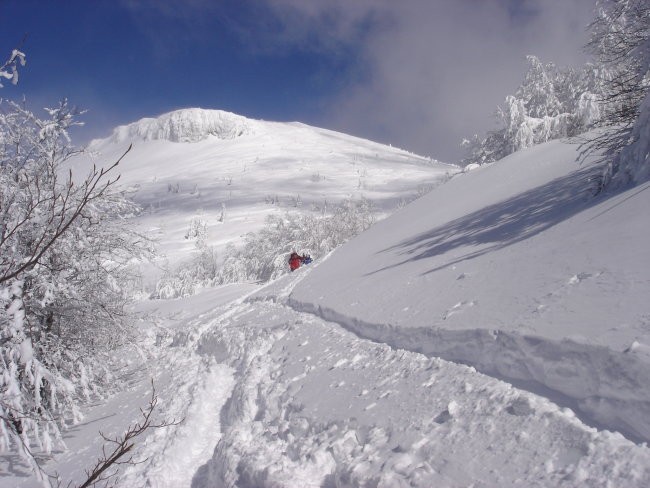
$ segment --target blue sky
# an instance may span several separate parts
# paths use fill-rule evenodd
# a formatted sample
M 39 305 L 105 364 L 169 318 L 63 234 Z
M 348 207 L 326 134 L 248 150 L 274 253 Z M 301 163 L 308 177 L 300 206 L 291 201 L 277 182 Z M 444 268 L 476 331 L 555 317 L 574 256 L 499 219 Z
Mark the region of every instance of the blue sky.
M 83 118 L 86 124 L 76 135 L 80 142 L 107 135 L 112 127 L 179 108 L 197 106 L 231 111 L 248 117 L 284 121 L 296 120 L 366 137 L 444 160 L 454 160 L 462 155 L 458 147 L 461 138 L 491 128 L 494 107 L 517 86 L 523 75 L 526 53 L 560 64 L 580 64 L 586 58 L 580 47 L 586 42 L 585 27 L 590 19 L 593 0 L 277 0 L 85 0 L 0 0 L 0 47 L 8 54 L 27 33 L 22 49 L 28 56 L 17 87 L 4 85 L 1 96 L 15 99 L 24 96 L 32 109 L 53 105 L 62 97 L 89 111 Z

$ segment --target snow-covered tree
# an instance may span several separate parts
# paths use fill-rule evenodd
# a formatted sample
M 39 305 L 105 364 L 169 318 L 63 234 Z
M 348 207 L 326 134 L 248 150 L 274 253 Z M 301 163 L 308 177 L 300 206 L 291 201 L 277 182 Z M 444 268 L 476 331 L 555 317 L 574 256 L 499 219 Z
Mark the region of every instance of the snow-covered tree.
M 288 272 L 287 258 L 292 251 L 309 254 L 315 259 L 324 255 L 365 230 L 375 222 L 375 218 L 372 204 L 368 199 L 346 200 L 332 210 L 331 214 L 323 216 L 297 212 L 287 213 L 283 215 L 270 215 L 264 228 L 258 232 L 249 234 L 244 237 L 244 244 L 239 248 L 232 247 L 226 251 L 226 257 L 215 279 L 217 283 L 223 283 L 247 281 L 267 281 L 278 277 Z
M 608 72 L 593 64 L 588 64 L 578 71 L 572 68 L 559 68 L 552 63 L 542 63 L 536 56 L 528 56 L 529 67 L 522 83 L 513 95 L 507 96 L 502 106 L 497 108 L 496 117 L 499 128 L 490 132 L 483 138 L 476 136 L 461 143 L 468 153 L 464 164 L 477 163 L 481 164 L 495 161 L 515 152 L 552 139 L 577 135 L 593 127 L 596 121 L 602 115 L 599 101 L 605 79 L 609 76 Z
M 196 238 L 194 255 L 190 261 L 182 264 L 177 270 L 167 270 L 160 280 L 156 283 L 156 289 L 153 295 L 155 298 L 166 299 L 188 296 L 193 295 L 200 286 L 210 284 L 218 272 L 217 257 L 217 253 L 213 246 L 209 245 L 206 240 L 207 236 L 207 232 Z
M 193 217 L 192 218 L 188 229 L 185 235 L 185 239 L 194 239 L 198 242 L 204 242 L 207 237 L 207 223 L 202 216 L 198 215 Z
M 129 332 L 123 309 L 129 290 L 129 260 L 147 253 L 149 244 L 143 236 L 127 230 L 123 221 L 137 210 L 124 196 L 114 191 L 115 178 L 109 179 L 109 174 L 119 162 L 114 163 L 106 170 L 93 167 L 85 178 L 76 178 L 65 165 L 78 151 L 71 145 L 67 130 L 75 124 L 75 111 L 64 101 L 57 108 L 47 110 L 48 118 L 41 120 L 20 104 L 2 101 L 0 109 L 0 447 L 8 448 L 12 444 L 37 468 L 30 450 L 35 446 L 48 453 L 60 438 L 59 427 L 64 421 L 78 416 L 79 401 L 90 396 L 104 373 L 97 355 L 127 338 Z
M 528 111 L 527 115 L 534 118 L 553 117 L 561 113 L 563 107 L 556 93 L 555 81 L 558 77 L 557 69 L 553 63 L 549 63 L 545 65 L 535 56 L 528 56 L 529 67 L 524 80 L 518 89 L 515 96 Z
M 237 247 L 231 245 L 225 250 L 223 260 L 219 267 L 216 253 L 212 247 L 205 245 L 197 246 L 197 250 L 191 261 L 183 264 L 176 270 L 165 274 L 157 284 L 155 296 L 159 298 L 175 298 L 194 294 L 198 287 L 227 283 L 257 281 L 264 282 L 279 277 L 289 271 L 287 260 L 292 251 L 309 254 L 314 258 L 322 256 L 371 226 L 375 220 L 373 205 L 368 199 L 345 201 L 328 213 L 315 213 L 289 212 L 283 215 L 269 215 L 265 226 L 261 230 L 245 235 L 243 246 Z
M 591 38 L 589 47 L 603 67 L 611 74 L 605 81 L 601 101 L 605 108 L 597 124 L 607 129 L 586 145 L 586 152 L 599 151 L 609 163 L 603 184 L 616 180 L 621 183 L 642 181 L 650 177 L 650 158 L 648 150 L 650 146 L 650 104 L 648 98 L 650 84 L 650 5 L 646 0 L 604 0 L 599 2 L 595 19 L 591 26 Z
M 591 24 L 590 51 L 596 55 L 597 63 L 585 65 L 581 70 L 559 69 L 551 63 L 542 63 L 534 56 L 528 56 L 529 68 L 523 82 L 514 95 L 506 97 L 504 105 L 497 110 L 497 117 L 500 127 L 483 138 L 477 136 L 462 142 L 468 153 L 464 164 L 492 162 L 518 150 L 552 139 L 577 135 L 595 127 L 602 127 L 601 131 L 583 146 L 583 155 L 598 153 L 607 164 L 603 180 L 603 186 L 615 181 L 619 183 L 640 182 L 650 178 L 650 89 L 650 4 L 645 0 L 602 0 L 598 3 L 595 20 Z
M 24 66 L 26 63 L 26 58 L 25 54 L 17 49 L 14 49 L 11 55 L 8 60 L 3 63 L 0 67 L 0 80 L 3 78 L 10 80 L 14 85 L 18 83 L 18 66 Z M 0 81 L 0 87 L 4 86 Z

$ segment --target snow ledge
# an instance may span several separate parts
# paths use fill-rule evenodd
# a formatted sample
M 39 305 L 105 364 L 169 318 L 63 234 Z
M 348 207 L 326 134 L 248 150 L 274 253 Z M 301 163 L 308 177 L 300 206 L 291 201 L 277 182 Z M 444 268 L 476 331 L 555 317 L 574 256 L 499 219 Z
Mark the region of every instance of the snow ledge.
M 576 410 L 583 420 L 597 427 L 619 432 L 635 442 L 646 442 L 650 440 L 650 366 L 648 359 L 631 349 L 621 353 L 601 346 L 583 344 L 567 339 L 559 341 L 498 330 L 470 329 L 455 331 L 436 328 L 400 328 L 385 324 L 374 324 L 340 314 L 334 310 L 316 304 L 301 302 L 289 297 L 285 303 L 294 310 L 313 314 L 325 320 L 336 323 L 363 338 L 387 344 L 391 346 L 471 366 L 484 374 L 504 380 L 543 396 L 558 396 Z

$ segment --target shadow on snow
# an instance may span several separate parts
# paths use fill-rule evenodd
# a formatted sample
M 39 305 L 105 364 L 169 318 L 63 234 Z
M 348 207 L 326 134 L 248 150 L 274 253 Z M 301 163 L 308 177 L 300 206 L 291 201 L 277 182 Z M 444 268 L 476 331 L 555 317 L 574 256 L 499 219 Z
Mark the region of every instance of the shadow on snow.
M 399 254 L 407 257 L 399 262 L 374 271 L 368 274 L 374 274 L 406 263 L 443 255 L 448 252 L 459 249 L 469 248 L 459 256 L 452 257 L 441 264 L 421 274 L 425 275 L 452 266 L 460 262 L 498 250 L 532 237 L 584 210 L 614 196 L 614 193 L 594 197 L 601 170 L 599 166 L 591 166 L 573 172 L 563 177 L 555 179 L 545 184 L 474 212 L 401 242 L 379 252 L 387 252 L 399 250 Z

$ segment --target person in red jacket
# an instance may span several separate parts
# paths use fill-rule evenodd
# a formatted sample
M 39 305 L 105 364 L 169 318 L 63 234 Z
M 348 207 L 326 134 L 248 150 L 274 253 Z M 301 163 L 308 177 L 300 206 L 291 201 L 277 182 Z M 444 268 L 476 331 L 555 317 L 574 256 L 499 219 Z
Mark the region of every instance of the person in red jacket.
M 289 261 L 288 261 L 291 271 L 294 271 L 300 267 L 302 260 L 300 256 L 295 252 L 293 252 L 290 256 Z

